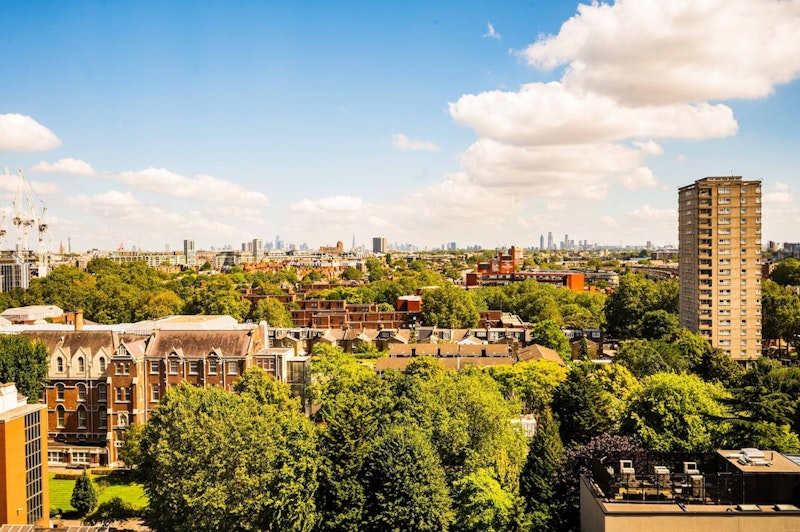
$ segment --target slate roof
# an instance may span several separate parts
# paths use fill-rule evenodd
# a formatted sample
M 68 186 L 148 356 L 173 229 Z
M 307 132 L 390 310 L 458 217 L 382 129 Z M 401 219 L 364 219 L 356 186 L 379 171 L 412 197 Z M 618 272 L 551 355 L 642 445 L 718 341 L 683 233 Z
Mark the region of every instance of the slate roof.
M 175 350 L 181 350 L 185 357 L 205 357 L 214 349 L 228 357 L 243 357 L 250 353 L 252 346 L 251 330 L 159 330 L 150 340 L 145 354 L 149 357 L 165 357 Z

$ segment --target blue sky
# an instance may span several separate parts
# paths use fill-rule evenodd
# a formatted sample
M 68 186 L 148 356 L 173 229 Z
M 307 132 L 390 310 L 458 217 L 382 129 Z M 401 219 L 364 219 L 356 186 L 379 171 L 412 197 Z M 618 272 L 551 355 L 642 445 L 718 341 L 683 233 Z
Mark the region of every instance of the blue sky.
M 0 165 L 23 169 L 36 194 L 48 207 L 50 249 L 71 238 L 73 250 L 138 246 L 147 249 L 179 248 L 184 238 L 194 238 L 199 248 L 239 243 L 255 238 L 319 245 L 369 243 L 373 235 L 430 248 L 455 240 L 459 246 L 537 245 L 541 233 L 604 244 L 668 244 L 677 242 L 676 188 L 708 175 L 737 175 L 764 181 L 764 240 L 797 241 L 800 214 L 793 197 L 798 181 L 800 5 L 795 0 L 643 0 L 584 6 L 568 1 L 326 2 L 23 2 L 0 1 L 0 73 Z M 11 218 L 14 178 L 2 178 L 0 205 Z M 10 227 L 5 247 L 15 243 L 14 227 Z

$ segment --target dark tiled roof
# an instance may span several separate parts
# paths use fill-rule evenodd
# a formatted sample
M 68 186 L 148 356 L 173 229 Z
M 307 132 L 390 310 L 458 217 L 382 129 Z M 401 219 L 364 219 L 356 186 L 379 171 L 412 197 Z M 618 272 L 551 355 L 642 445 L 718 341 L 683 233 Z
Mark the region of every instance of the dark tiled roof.
M 252 338 L 249 330 L 161 330 L 156 332 L 147 347 L 146 356 L 165 357 L 175 350 L 181 350 L 185 357 L 205 357 L 214 349 L 229 357 L 241 357 L 247 355 L 252 348 Z

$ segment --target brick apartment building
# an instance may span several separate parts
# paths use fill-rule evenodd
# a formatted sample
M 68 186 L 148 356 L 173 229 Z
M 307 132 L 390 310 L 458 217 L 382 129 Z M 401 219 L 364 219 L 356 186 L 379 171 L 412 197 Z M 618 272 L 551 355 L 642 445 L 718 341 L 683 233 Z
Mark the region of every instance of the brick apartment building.
M 308 357 L 296 356 L 293 349 L 268 346 L 266 325 L 239 326 L 232 318 L 187 316 L 161 320 L 131 327 L 124 333 L 112 330 L 32 330 L 25 333 L 32 338 L 43 341 L 49 350 L 51 359 L 48 384 L 45 394 L 48 450 L 47 459 L 49 464 L 71 466 L 114 465 L 118 460 L 118 449 L 124 442 L 126 429 L 132 424 L 146 421 L 168 389 L 185 381 L 197 386 L 218 386 L 231 390 L 236 379 L 249 367 L 260 367 L 291 386 L 295 394 L 302 395 L 308 374 Z

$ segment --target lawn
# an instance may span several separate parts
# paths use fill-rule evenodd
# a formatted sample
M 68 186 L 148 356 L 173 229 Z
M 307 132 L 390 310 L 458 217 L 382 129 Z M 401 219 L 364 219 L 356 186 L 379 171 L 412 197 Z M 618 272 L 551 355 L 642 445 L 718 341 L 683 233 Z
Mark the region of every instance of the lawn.
M 137 509 L 146 507 L 149 502 L 141 484 L 134 482 L 122 475 L 91 475 L 98 489 L 98 502 L 101 503 L 113 498 L 118 497 L 127 502 Z M 53 474 L 49 474 L 50 509 L 61 509 L 65 514 L 74 511 L 70 503 L 72 493 L 75 483 L 75 479 L 55 479 Z

